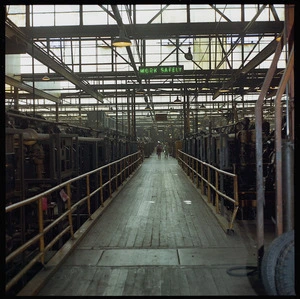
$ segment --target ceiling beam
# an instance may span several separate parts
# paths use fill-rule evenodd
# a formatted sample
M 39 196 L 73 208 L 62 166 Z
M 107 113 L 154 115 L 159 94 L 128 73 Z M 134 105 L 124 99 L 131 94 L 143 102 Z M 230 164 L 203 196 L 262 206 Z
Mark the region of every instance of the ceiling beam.
M 28 92 L 37 96 L 41 98 L 44 98 L 57 103 L 60 103 L 60 98 L 54 96 L 50 94 L 43 91 L 21 82 L 13 78 L 6 75 L 5 78 L 5 83 L 12 86 L 16 87 L 20 89 Z
M 230 34 L 239 35 L 244 33 L 244 28 L 247 28 L 247 34 L 268 35 L 273 35 L 282 31 L 284 27 L 284 21 L 257 21 L 252 23 L 250 28 L 246 25 L 250 22 L 222 22 L 222 26 L 216 26 L 216 22 L 197 22 L 188 24 L 186 23 L 150 24 L 125 24 L 123 25 L 127 33 L 128 38 L 133 39 L 168 39 L 174 37 L 184 36 L 188 37 L 192 35 L 197 36 L 205 36 L 218 34 L 218 36 L 226 35 Z M 19 27 L 22 32 L 31 38 L 63 38 L 86 37 L 107 37 L 109 40 L 119 34 L 119 30 L 118 25 L 80 25 L 78 26 L 53 26 L 31 27 Z
M 7 38 L 14 37 L 21 41 L 21 42 L 25 44 L 27 53 L 41 62 L 56 72 L 60 74 L 79 88 L 83 90 L 99 101 L 103 103 L 103 95 L 92 89 L 88 82 L 84 82 L 74 73 L 65 65 L 60 61 L 58 57 L 51 56 L 38 47 L 27 37 L 8 19 L 7 19 L 5 23 L 5 34 Z
M 257 66 L 264 61 L 275 52 L 278 42 L 275 38 L 271 43 L 270 43 L 261 51 L 248 63 L 241 69 L 237 70 L 230 78 L 230 79 L 223 83 L 222 87 L 214 93 L 213 98 L 214 99 L 216 99 L 221 93 L 220 89 L 224 89 L 231 88 L 236 81 L 242 76 L 243 76 L 249 72 Z
M 115 81 L 116 77 L 121 80 L 135 81 L 135 75 L 133 71 L 116 71 L 104 71 L 99 74 L 99 72 L 76 72 L 77 76 L 86 80 L 100 80 L 98 81 L 106 80 L 110 80 Z M 167 81 L 165 85 L 169 84 L 172 78 L 180 80 L 183 78 L 187 79 L 196 77 L 198 82 L 200 82 L 199 79 L 206 79 L 207 76 L 211 74 L 212 70 L 208 69 L 199 70 L 199 69 L 194 70 L 185 70 L 180 74 L 174 75 L 176 76 L 159 74 L 160 75 L 149 76 L 150 79 L 162 79 L 160 78 L 170 79 L 170 81 Z M 32 81 L 33 79 L 36 81 L 42 81 L 43 74 L 49 76 L 50 80 L 59 81 L 65 80 L 64 76 L 54 73 L 41 73 L 32 75 L 31 73 L 25 73 L 21 74 L 22 80 L 27 81 Z M 268 70 L 269 69 L 263 68 L 258 69 L 253 69 L 251 72 L 252 76 L 256 77 L 260 76 L 264 78 Z M 220 76 L 226 78 L 231 74 L 233 70 L 225 69 L 219 69 L 218 72 L 218 79 Z

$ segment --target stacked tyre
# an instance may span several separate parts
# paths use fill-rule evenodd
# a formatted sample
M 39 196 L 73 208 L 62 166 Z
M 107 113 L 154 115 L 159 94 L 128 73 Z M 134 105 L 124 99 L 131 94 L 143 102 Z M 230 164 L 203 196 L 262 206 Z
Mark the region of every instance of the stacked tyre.
M 296 295 L 295 290 L 295 261 L 294 238 L 294 230 L 292 230 L 282 234 L 272 241 L 269 246 L 262 259 L 261 268 L 261 276 L 264 287 L 267 295 L 278 295 L 282 296 L 289 295 Z

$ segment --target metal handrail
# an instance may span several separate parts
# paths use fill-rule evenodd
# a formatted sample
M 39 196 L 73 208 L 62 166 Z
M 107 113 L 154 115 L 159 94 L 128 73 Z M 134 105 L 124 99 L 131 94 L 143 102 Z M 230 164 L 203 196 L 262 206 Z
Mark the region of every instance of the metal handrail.
M 104 207 L 104 200 L 103 190 L 105 186 L 108 186 L 109 193 L 108 197 L 112 197 L 113 191 L 112 185 L 115 181 L 115 191 L 138 167 L 142 162 L 141 151 L 137 152 L 119 159 L 76 177 L 66 181 L 54 187 L 34 196 L 19 202 L 6 206 L 5 210 L 6 214 L 34 203 L 38 203 L 38 233 L 6 256 L 6 264 L 13 261 L 26 251 L 32 245 L 38 243 L 38 253 L 13 277 L 6 284 L 6 292 L 10 290 L 31 268 L 39 262 L 45 265 L 45 254 L 65 235 L 69 233 L 70 239 L 74 239 L 74 231 L 72 217 L 72 213 L 81 205 L 86 203 L 88 212 L 89 219 L 91 219 L 91 206 L 90 201 L 92 196 L 99 193 L 100 207 Z M 48 196 L 54 192 L 64 189 L 66 187 L 66 210 L 49 224 L 44 227 L 44 217 L 42 205 L 43 198 Z M 73 204 L 71 201 L 72 196 L 71 191 L 71 184 L 83 179 L 86 180 L 86 195 Z M 45 234 L 58 224 L 66 220 L 68 225 L 55 235 L 45 245 Z M 99 173 L 99 186 L 94 190 L 90 190 L 90 175 Z M 103 172 L 108 169 L 108 175 L 107 180 L 103 181 Z M 113 175 L 111 171 L 112 167 L 117 170 Z M 65 243 L 69 240 L 64 240 Z
M 208 203 L 211 203 L 211 192 L 214 191 L 215 193 L 215 210 L 217 214 L 220 214 L 219 207 L 219 202 L 220 196 L 233 203 L 234 206 L 230 222 L 229 221 L 227 232 L 232 231 L 233 229 L 233 223 L 236 217 L 239 206 L 238 193 L 238 177 L 236 174 L 225 171 L 218 168 L 212 165 L 202 161 L 197 158 L 186 153 L 178 149 L 178 156 L 177 158 L 179 163 L 182 168 L 192 180 L 195 184 L 195 175 L 197 179 L 196 185 L 199 187 L 199 180 L 200 182 L 200 186 L 201 194 L 204 194 L 204 183 L 207 187 L 207 199 Z M 219 189 L 219 174 L 229 177 L 233 178 L 233 197 L 231 197 L 226 194 Z M 214 171 L 215 175 L 215 185 L 211 180 L 211 171 Z M 205 175 L 205 167 L 207 170 L 207 175 Z

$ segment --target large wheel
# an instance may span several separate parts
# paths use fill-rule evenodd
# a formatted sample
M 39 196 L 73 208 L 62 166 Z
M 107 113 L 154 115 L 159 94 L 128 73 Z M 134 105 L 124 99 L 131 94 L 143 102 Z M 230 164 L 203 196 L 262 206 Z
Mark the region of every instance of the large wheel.
M 272 241 L 268 248 L 263 256 L 261 266 L 261 276 L 264 287 L 267 295 L 278 295 L 276 286 L 275 273 L 275 269 L 280 255 L 284 252 L 285 248 L 289 246 L 291 242 L 294 242 L 294 230 L 291 230 L 282 234 Z
M 287 296 L 292 295 L 296 295 L 295 292 L 295 260 L 294 241 L 293 241 L 289 243 L 289 244 L 283 251 L 281 255 L 279 256 L 275 270 L 275 278 L 277 293 L 279 295 Z

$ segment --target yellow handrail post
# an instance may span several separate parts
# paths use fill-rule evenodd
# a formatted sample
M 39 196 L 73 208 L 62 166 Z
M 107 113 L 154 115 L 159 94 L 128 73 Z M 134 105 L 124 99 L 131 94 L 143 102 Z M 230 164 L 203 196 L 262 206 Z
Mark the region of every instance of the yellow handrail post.
M 45 247 L 44 232 L 43 234 L 44 229 L 43 218 L 43 212 L 42 203 L 43 197 L 40 197 L 38 200 L 38 221 L 40 237 L 39 240 L 39 248 L 41 253 L 43 253 L 40 260 L 43 265 L 44 265 L 45 259 L 45 253 L 44 251 Z
M 74 234 L 72 220 L 71 202 L 71 187 L 69 182 L 66 187 L 67 187 L 67 196 L 68 194 L 67 200 L 68 216 L 69 223 L 70 227 L 70 230 L 71 238 L 74 239 Z
M 194 178 L 193 174 L 193 170 L 194 162 L 193 158 L 190 158 L 190 160 L 189 164 L 190 168 L 189 167 L 190 171 L 190 178 L 194 184 L 194 181 L 193 176 Z
M 189 158 L 190 157 L 186 156 L 185 163 L 185 171 L 189 177 L 189 167 L 188 169 Z
M 218 194 L 219 188 L 219 175 L 218 171 L 215 171 L 215 179 L 216 183 L 215 181 L 216 192 L 217 190 L 216 195 L 216 199 L 215 203 L 216 207 L 216 213 L 220 213 L 219 210 L 219 192 Z
M 100 177 L 99 175 L 100 179 L 100 200 L 102 208 L 104 206 L 103 201 L 104 203 L 103 198 L 103 176 L 102 167 L 100 170 Z
M 200 161 L 196 160 L 196 174 L 197 172 L 196 185 L 198 189 L 199 187 L 199 162 Z
M 111 165 L 109 165 L 109 191 L 110 197 L 112 197 L 112 193 L 111 180 Z
M 131 173 L 131 158 L 129 155 L 128 160 L 128 164 L 127 162 L 128 168 L 128 173 L 127 177 L 129 177 Z
M 197 175 L 198 178 L 198 174 L 196 170 L 197 168 L 197 160 L 194 159 L 193 162 L 193 182 L 195 185 L 195 180 L 196 180 L 197 180 L 196 177 L 195 178 L 195 173 L 196 171 Z M 196 182 L 197 185 L 197 182 L 198 181 L 196 181 Z
M 236 176 L 238 175 L 234 176 L 234 210 L 232 216 L 231 222 L 230 223 L 229 228 L 231 231 L 233 227 L 233 223 L 235 219 L 239 206 L 238 193 L 238 176 Z
M 208 187 L 207 192 L 207 198 L 208 202 L 211 202 L 211 190 L 210 183 L 211 185 L 210 174 L 211 176 L 210 172 L 210 168 L 208 165 L 207 178 L 208 183 L 207 186 L 208 184 L 207 189 Z
M 201 168 L 200 166 L 201 170 L 201 184 L 200 182 L 201 189 L 201 193 L 204 194 L 204 190 L 203 177 L 203 171 L 204 173 L 203 166 L 204 168 L 202 161 L 201 163 Z
M 124 165 L 124 159 L 123 157 L 120 163 L 120 172 L 121 170 L 120 179 L 121 180 L 120 182 L 121 186 L 123 182 L 123 177 L 124 173 L 123 175 Z
M 118 162 L 116 162 L 115 165 L 115 174 L 116 178 L 115 181 L 116 185 L 115 186 L 117 191 L 118 187 Z
M 90 178 L 89 173 L 86 177 L 86 182 L 87 198 L 87 207 L 88 211 L 89 219 L 91 219 L 90 204 Z

